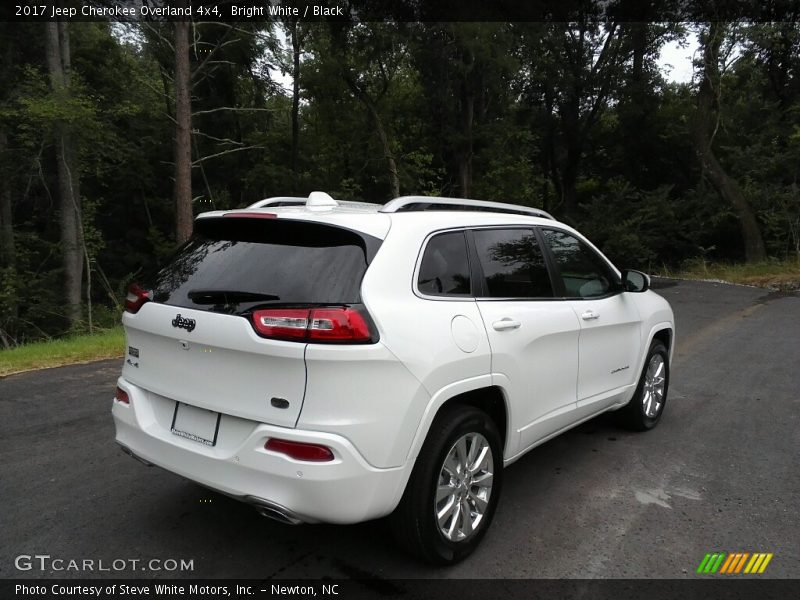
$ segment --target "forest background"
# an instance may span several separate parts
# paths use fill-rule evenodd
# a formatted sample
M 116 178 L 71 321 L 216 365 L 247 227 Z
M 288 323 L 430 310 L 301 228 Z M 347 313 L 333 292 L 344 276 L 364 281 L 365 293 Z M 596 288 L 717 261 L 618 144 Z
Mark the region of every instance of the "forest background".
M 323 21 L 224 22 L 209 20 L 109 22 L 0 22 L 0 351 L 34 340 L 116 326 L 128 283 L 159 267 L 191 233 L 193 216 L 206 210 L 242 207 L 269 196 L 303 196 L 320 189 L 339 199 L 385 202 L 400 195 L 421 194 L 476 198 L 541 207 L 585 233 L 618 265 L 652 272 L 687 268 L 710 261 L 767 265 L 800 265 L 800 26 L 794 4 L 775 3 L 773 15 L 757 20 L 615 20 L 606 3 L 577 11 L 569 21 L 507 22 Z M 695 44 L 693 74 L 688 82 L 669 81 L 658 59 L 665 44 Z

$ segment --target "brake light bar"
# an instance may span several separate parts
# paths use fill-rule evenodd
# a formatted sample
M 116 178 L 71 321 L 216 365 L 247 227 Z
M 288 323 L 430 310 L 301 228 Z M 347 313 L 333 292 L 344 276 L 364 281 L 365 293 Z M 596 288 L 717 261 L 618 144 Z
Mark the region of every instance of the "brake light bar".
M 336 307 L 332 308 L 296 309 L 267 309 L 254 311 L 252 315 L 253 323 L 258 334 L 264 337 L 294 341 L 345 343 L 362 343 L 372 341 L 373 336 L 368 321 L 358 309 L 351 307 Z
M 125 311 L 129 312 L 133 314 L 137 313 L 146 302 L 150 300 L 150 292 L 142 288 L 136 283 L 132 283 L 129 287 L 124 306 L 125 306 Z

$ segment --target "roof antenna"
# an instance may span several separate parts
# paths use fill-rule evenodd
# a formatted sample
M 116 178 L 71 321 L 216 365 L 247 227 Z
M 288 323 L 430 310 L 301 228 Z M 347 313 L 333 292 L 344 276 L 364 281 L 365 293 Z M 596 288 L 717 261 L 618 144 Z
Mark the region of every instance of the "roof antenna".
M 338 202 L 325 192 L 317 191 L 312 191 L 309 195 L 306 205 L 308 207 L 332 207 L 339 206 Z

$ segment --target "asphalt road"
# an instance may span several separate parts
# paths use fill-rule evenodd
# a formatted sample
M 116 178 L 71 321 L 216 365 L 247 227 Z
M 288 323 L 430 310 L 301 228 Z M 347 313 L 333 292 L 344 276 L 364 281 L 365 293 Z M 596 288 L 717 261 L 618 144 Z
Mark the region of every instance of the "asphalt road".
M 250 508 L 157 468 L 148 468 L 122 454 L 116 445 L 110 410 L 118 360 L 19 374 L 0 381 L 0 578 L 92 575 L 73 571 L 16 571 L 13 558 L 21 554 L 43 554 L 68 559 L 193 559 L 193 572 L 121 571 L 114 575 L 139 577 L 358 578 L 595 578 L 690 578 L 706 551 L 759 551 L 775 553 L 764 577 L 799 578 L 800 568 L 800 297 L 716 283 L 660 281 L 655 284 L 676 310 L 678 346 L 665 416 L 658 428 L 642 435 L 619 430 L 608 416 L 598 418 L 534 450 L 507 470 L 503 496 L 493 525 L 476 555 L 449 569 L 434 569 L 415 562 L 395 548 L 383 521 L 351 526 L 287 526 L 260 517 Z

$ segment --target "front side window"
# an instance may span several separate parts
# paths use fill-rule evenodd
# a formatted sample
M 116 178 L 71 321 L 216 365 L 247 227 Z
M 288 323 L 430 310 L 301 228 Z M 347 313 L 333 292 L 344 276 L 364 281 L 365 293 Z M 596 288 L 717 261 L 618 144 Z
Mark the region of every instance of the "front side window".
M 543 254 L 532 229 L 508 229 L 483 229 L 474 231 L 475 244 L 485 278 L 485 296 L 497 298 L 548 298 L 554 296 Z
M 616 278 L 611 270 L 602 258 L 575 237 L 563 231 L 550 229 L 543 229 L 543 235 L 552 252 L 563 282 L 566 296 L 572 298 L 591 298 L 603 296 L 612 291 Z
M 417 283 L 417 287 L 420 293 L 428 295 L 445 296 L 467 296 L 471 295 L 470 273 L 465 236 L 463 230 L 435 235 L 427 244 L 420 267 Z

